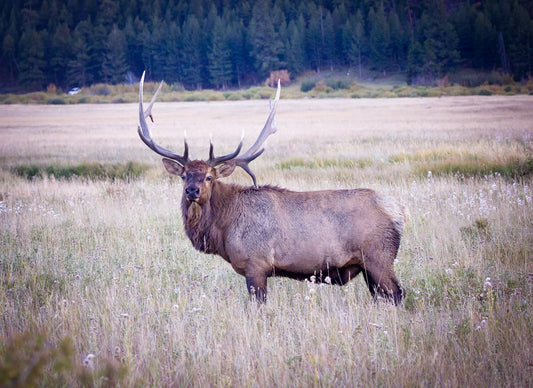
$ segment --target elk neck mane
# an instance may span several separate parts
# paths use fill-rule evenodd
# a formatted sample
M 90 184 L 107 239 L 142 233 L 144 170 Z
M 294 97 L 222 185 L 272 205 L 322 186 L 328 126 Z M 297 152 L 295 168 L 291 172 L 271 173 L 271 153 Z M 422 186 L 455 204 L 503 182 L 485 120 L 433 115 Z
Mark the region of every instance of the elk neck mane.
M 202 205 L 195 202 L 188 202 L 184 194 L 181 203 L 183 221 L 185 226 L 186 233 L 195 248 L 200 251 L 211 254 L 217 254 L 225 258 L 227 257 L 225 252 L 223 232 L 236 216 L 246 210 L 241 199 L 247 196 L 251 201 L 254 196 L 263 195 L 266 193 L 281 193 L 291 191 L 280 187 L 269 185 L 265 185 L 257 187 L 240 185 L 215 181 L 212 188 L 212 193 L 209 201 Z

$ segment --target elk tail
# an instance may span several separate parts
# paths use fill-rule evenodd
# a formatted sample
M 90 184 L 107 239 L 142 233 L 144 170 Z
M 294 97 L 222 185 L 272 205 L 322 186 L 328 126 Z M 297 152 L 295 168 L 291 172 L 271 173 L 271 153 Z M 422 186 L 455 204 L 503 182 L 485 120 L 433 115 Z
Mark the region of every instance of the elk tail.
M 389 216 L 397 232 L 401 235 L 405 226 L 410 220 L 410 213 L 408 208 L 398 202 L 395 198 L 383 196 L 383 197 L 380 196 L 378 200 L 379 205 L 383 212 Z

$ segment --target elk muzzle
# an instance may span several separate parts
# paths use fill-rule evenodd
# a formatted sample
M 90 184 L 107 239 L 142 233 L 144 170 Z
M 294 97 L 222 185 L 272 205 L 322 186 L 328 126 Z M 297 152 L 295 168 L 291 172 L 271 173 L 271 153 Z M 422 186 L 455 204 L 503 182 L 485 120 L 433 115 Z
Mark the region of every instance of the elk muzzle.
M 185 193 L 186 197 L 189 202 L 194 202 L 198 200 L 200 195 L 200 189 L 197 187 L 193 185 L 192 185 L 185 187 Z

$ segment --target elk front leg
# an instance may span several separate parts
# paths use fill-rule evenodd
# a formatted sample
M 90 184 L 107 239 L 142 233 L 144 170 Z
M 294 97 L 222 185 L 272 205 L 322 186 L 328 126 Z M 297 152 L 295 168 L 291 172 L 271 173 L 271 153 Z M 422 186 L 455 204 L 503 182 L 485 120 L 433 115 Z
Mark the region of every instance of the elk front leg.
M 256 300 L 260 304 L 265 303 L 267 296 L 267 279 L 266 275 L 254 275 L 252 276 L 246 275 L 246 282 L 248 291 L 251 298 Z

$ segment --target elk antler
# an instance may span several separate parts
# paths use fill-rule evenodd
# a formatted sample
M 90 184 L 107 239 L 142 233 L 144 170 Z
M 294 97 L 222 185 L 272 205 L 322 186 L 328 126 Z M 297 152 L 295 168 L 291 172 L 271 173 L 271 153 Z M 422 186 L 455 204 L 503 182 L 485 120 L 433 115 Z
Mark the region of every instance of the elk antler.
M 249 163 L 261 155 L 264 151 L 264 146 L 268 137 L 276 132 L 276 128 L 274 119 L 278 102 L 280 97 L 280 82 L 278 79 L 278 86 L 275 99 L 271 104 L 270 113 L 263 128 L 255 142 L 245 153 L 238 157 L 242 147 L 243 141 L 242 136 L 238 147 L 234 152 L 227 155 L 216 157 L 214 155 L 214 146 L 210 140 L 210 145 L 209 158 L 206 163 L 213 167 L 223 164 L 227 164 L 240 167 L 246 171 L 251 177 L 256 188 L 257 186 L 255 174 L 250 170 Z M 146 110 L 143 107 L 143 89 L 145 73 L 144 71 L 140 80 L 139 91 L 139 117 L 140 125 L 138 128 L 138 132 L 141 139 L 147 146 L 160 155 L 175 160 L 184 167 L 190 161 L 188 157 L 188 146 L 186 138 L 184 140 L 184 155 L 179 155 L 158 145 L 152 138 L 151 133 L 146 121 L 146 117 L 150 117 L 154 121 L 151 112 L 157 96 L 162 86 L 162 81 L 161 83 L 153 96 Z
M 222 163 L 231 164 L 238 166 L 245 170 L 251 177 L 256 188 L 257 186 L 255 174 L 250 170 L 249 163 L 261 155 L 265 150 L 264 146 L 268 137 L 276 132 L 275 119 L 274 121 L 277 106 L 280 96 L 280 80 L 278 80 L 278 85 L 275 99 L 271 104 L 270 112 L 263 129 L 254 143 L 245 153 L 237 157 L 241 149 L 243 140 L 242 138 L 235 152 L 226 156 L 215 158 L 214 156 L 212 142 L 210 146 L 210 159 L 206 162 L 213 167 Z
M 147 146 L 160 155 L 174 160 L 183 166 L 189 162 L 188 153 L 188 145 L 186 139 L 184 139 L 184 155 L 179 155 L 158 145 L 152 138 L 151 133 L 146 121 L 146 117 L 150 117 L 153 121 L 151 110 L 155 102 L 156 97 L 162 86 L 163 81 L 159 86 L 146 110 L 143 109 L 143 88 L 145 73 L 143 72 L 140 82 L 139 89 L 139 117 L 140 125 L 138 128 L 138 132 L 141 139 Z

